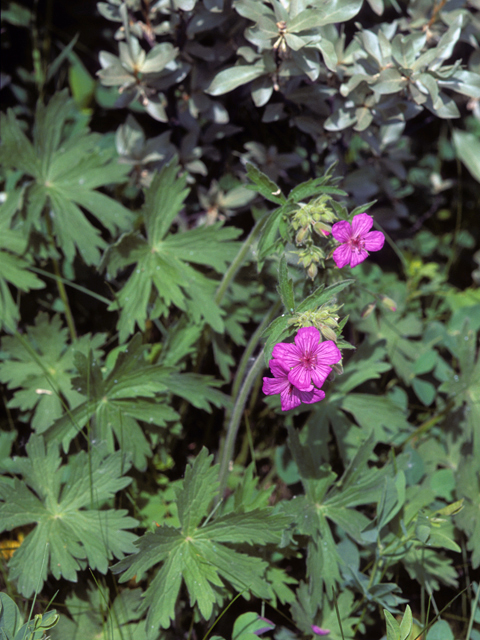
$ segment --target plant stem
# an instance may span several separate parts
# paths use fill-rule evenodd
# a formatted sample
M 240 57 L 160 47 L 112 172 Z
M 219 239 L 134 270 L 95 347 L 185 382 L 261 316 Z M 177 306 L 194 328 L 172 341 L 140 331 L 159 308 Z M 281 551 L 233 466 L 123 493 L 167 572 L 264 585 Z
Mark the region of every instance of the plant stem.
M 76 341 L 77 337 L 74 321 L 64 284 L 64 280 L 61 275 L 59 264 L 56 258 L 52 256 L 52 262 L 56 278 L 57 288 L 65 309 L 65 313 L 66 319 L 72 342 Z M 45 214 L 45 220 L 50 241 L 55 248 L 55 242 L 50 218 L 48 212 Z
M 268 325 L 279 310 L 281 306 L 281 300 L 278 300 L 271 309 L 270 311 L 264 318 L 250 339 L 241 358 L 232 386 L 232 398 L 236 397 L 238 393 L 240 385 L 244 377 L 244 374 L 249 360 L 256 348 L 261 336 Z
M 223 277 L 216 292 L 214 300 L 216 304 L 220 304 L 231 282 L 242 265 L 253 243 L 258 237 L 269 214 L 265 214 L 255 225 L 243 244 L 235 258 L 230 265 Z
M 263 360 L 263 349 L 262 349 L 253 364 L 245 378 L 237 397 L 228 427 L 224 445 L 220 454 L 220 463 L 219 480 L 220 486 L 219 499 L 222 498 L 226 485 L 229 468 L 229 464 L 233 454 L 235 442 L 244 408 L 249 394 L 254 382 L 264 365 Z
M 64 305 L 66 319 L 72 342 L 77 340 L 77 336 L 73 316 L 71 310 L 68 299 L 66 291 L 60 271 L 58 261 L 54 258 L 52 258 L 52 261 L 56 278 L 57 287 L 59 292 L 60 297 Z

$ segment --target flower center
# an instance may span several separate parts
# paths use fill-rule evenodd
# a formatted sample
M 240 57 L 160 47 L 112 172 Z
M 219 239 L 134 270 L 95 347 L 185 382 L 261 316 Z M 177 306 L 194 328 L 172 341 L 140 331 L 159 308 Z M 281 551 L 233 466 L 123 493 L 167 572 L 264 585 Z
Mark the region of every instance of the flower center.
M 316 355 L 309 352 L 307 352 L 302 355 L 301 360 L 303 367 L 307 369 L 311 369 L 315 368 L 317 360 L 317 356 Z
M 354 236 L 349 240 L 349 244 L 352 250 L 358 252 L 364 250 L 365 246 L 365 241 L 362 237 L 356 236 L 357 237 Z

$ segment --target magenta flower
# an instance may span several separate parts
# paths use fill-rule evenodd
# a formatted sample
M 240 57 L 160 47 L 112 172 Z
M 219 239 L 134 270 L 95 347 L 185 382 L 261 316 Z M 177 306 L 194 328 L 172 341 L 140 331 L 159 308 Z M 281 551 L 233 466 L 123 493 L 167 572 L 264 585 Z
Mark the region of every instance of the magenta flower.
M 312 625 L 311 628 L 314 634 L 322 636 L 328 635 L 330 632 L 330 630 L 328 629 L 323 629 L 319 627 L 316 625 Z
M 346 221 L 342 221 L 335 223 L 332 227 L 332 234 L 334 238 L 342 244 L 333 251 L 333 258 L 338 268 L 342 268 L 348 264 L 353 268 L 365 260 L 369 256 L 368 251 L 376 251 L 382 249 L 385 239 L 384 234 L 378 231 L 370 231 L 373 224 L 373 217 L 365 213 L 362 213 L 354 216 L 351 224 Z
M 273 356 L 289 369 L 288 381 L 299 390 L 309 392 L 312 388 L 312 384 L 321 387 L 332 370 L 330 365 L 339 362 L 342 356 L 340 351 L 333 341 L 320 342 L 320 333 L 314 326 L 299 329 L 295 339 L 295 344 L 287 343 L 277 343 L 273 350 Z
M 289 381 L 288 376 L 290 370 L 288 366 L 279 360 L 272 359 L 269 363 L 270 368 L 275 378 L 264 377 L 262 390 L 267 395 L 273 395 L 280 394 L 282 411 L 286 411 L 297 407 L 303 402 L 307 404 L 311 404 L 322 400 L 326 397 L 324 392 L 315 388 L 311 384 L 307 390 L 299 390 Z

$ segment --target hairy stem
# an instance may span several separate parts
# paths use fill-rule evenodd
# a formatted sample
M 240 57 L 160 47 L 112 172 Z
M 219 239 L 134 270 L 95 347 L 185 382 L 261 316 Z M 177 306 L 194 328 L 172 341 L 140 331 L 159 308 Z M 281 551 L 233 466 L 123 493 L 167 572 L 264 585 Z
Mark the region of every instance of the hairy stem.
M 231 282 L 244 262 L 251 247 L 259 235 L 267 218 L 268 214 L 265 214 L 255 225 L 234 259 L 225 273 L 216 292 L 214 300 L 216 304 L 220 304 Z
M 229 463 L 232 458 L 237 434 L 244 408 L 254 382 L 264 365 L 263 360 L 263 350 L 261 350 L 244 380 L 237 397 L 232 413 L 228 427 L 224 445 L 220 454 L 220 469 L 219 476 L 220 490 L 219 494 L 220 500 L 223 495 L 226 485 L 229 468 Z

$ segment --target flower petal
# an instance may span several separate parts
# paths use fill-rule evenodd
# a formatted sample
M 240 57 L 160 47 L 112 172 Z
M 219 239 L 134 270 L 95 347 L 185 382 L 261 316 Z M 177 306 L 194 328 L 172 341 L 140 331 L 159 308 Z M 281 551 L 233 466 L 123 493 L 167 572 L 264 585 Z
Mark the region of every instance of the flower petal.
M 319 330 L 312 326 L 308 327 L 300 328 L 295 338 L 295 343 L 302 354 L 315 352 L 320 340 L 320 334 Z
M 352 256 L 352 250 L 348 244 L 344 244 L 334 250 L 333 254 L 333 258 L 338 268 L 342 268 L 348 264 L 349 264 Z
M 288 379 L 290 383 L 300 390 L 306 391 L 310 391 L 313 387 L 311 380 L 311 373 L 313 370 L 308 369 L 301 364 L 299 364 L 292 369 L 288 375 Z
M 338 241 L 342 243 L 348 242 L 353 235 L 352 228 L 349 222 L 345 221 L 339 221 L 332 226 L 332 234 L 334 238 Z
M 286 388 L 290 386 L 287 378 L 277 378 L 263 377 L 263 383 L 262 390 L 265 395 L 272 395 L 281 394 L 284 390 Z
M 286 379 L 290 369 L 282 360 L 274 359 L 269 360 L 269 366 L 271 371 L 275 378 L 282 378 Z
M 313 390 L 308 392 L 297 390 L 296 391 L 300 398 L 303 403 L 310 404 L 315 403 L 324 399 L 326 394 L 321 390 L 313 388 Z
M 373 217 L 365 213 L 354 215 L 352 222 L 353 235 L 357 237 L 362 237 L 366 235 L 370 230 L 373 225 Z
M 368 256 L 368 252 L 364 250 L 359 250 L 357 251 L 353 251 L 350 263 L 350 266 L 352 269 L 365 260 Z
M 376 251 L 382 249 L 384 244 L 385 238 L 384 234 L 378 231 L 373 231 L 368 233 L 365 237 L 365 249 L 369 251 Z
M 283 411 L 291 410 L 301 404 L 301 400 L 295 392 L 295 388 L 290 384 L 281 392 L 281 407 Z
M 310 371 L 311 379 L 317 387 L 321 387 L 331 372 L 332 370 L 330 366 L 322 364 L 317 364 L 315 368 Z
M 301 353 L 298 348 L 295 344 L 287 343 L 277 343 L 274 348 L 272 354 L 274 358 L 281 361 L 289 369 L 295 366 L 299 363 L 301 357 Z
M 324 364 L 330 365 L 336 363 L 340 361 L 342 357 L 340 350 L 332 340 L 331 340 L 320 343 L 317 347 L 316 352 L 317 358 L 317 362 Z

